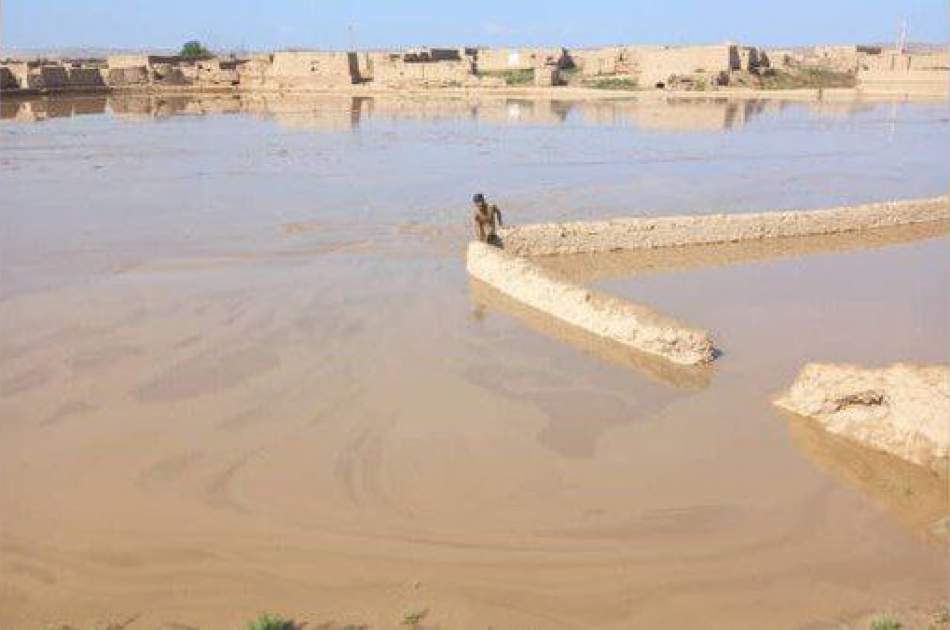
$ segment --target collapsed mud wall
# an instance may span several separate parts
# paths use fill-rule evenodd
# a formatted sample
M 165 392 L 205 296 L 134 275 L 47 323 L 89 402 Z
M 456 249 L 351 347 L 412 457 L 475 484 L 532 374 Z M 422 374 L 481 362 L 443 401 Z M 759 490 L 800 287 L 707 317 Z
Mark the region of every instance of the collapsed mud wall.
M 507 251 L 516 255 L 529 256 L 603 252 L 617 250 L 708 244 L 774 238 L 829 234 L 932 221 L 950 219 L 950 202 L 946 195 L 936 198 L 860 205 L 818 210 L 644 218 L 625 218 L 603 221 L 537 224 L 501 229 L 499 234 Z
M 554 276 L 530 260 L 513 255 L 499 248 L 479 242 L 472 242 L 468 248 L 467 269 L 471 275 L 509 296 L 544 313 L 552 315 L 581 329 L 640 351 L 660 356 L 680 365 L 694 365 L 709 362 L 715 356 L 709 332 L 690 327 L 645 307 L 611 296 L 590 290 Z
M 936 470 L 943 470 L 950 455 L 950 367 L 942 365 L 924 366 L 897 364 L 885 369 L 867 369 L 852 365 L 810 364 L 804 367 L 788 391 L 775 401 L 776 405 L 819 422 L 826 430 L 916 464 Z

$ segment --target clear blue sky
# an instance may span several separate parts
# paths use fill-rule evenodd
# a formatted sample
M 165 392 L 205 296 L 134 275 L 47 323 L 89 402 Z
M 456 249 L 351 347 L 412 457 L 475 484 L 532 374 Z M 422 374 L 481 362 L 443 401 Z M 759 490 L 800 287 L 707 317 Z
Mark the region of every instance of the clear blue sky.
M 136 48 L 176 48 L 187 39 L 198 38 L 216 49 L 348 48 L 352 39 L 347 26 L 353 25 L 353 37 L 358 48 L 453 44 L 559 44 L 575 46 L 617 43 L 693 43 L 731 40 L 768 45 L 893 41 L 901 18 L 908 19 L 910 40 L 946 44 L 950 27 L 948 0 L 792 0 L 779 3 L 766 0 L 570 0 L 527 1 L 523 0 L 442 0 L 40 0 L 0 0 L 3 7 L 3 48 L 48 48 L 74 46 Z

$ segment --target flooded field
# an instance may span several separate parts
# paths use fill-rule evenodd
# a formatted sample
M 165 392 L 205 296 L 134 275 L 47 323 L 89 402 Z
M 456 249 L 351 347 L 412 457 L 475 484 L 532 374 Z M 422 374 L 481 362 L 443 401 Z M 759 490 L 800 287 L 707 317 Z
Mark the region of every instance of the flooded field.
M 768 402 L 808 360 L 871 364 L 948 361 L 950 239 L 945 225 L 896 230 L 867 241 L 816 239 L 762 253 L 723 246 L 630 259 L 548 260 L 559 272 L 712 330 L 724 354 L 711 367 L 686 371 L 625 353 L 565 329 L 471 280 L 463 270 L 471 193 L 481 191 L 500 204 L 508 222 L 817 207 L 946 194 L 950 115 L 946 104 L 844 104 L 767 101 L 551 101 L 485 97 L 478 99 L 96 97 L 1 103 L 0 118 L 0 628 L 130 623 L 129 628 L 234 628 L 263 610 L 276 611 L 316 627 L 398 627 L 407 610 L 425 611 L 424 628 L 832 627 L 882 610 L 930 609 L 948 598 L 947 537 L 933 528 L 948 512 L 948 480 L 826 435 Z

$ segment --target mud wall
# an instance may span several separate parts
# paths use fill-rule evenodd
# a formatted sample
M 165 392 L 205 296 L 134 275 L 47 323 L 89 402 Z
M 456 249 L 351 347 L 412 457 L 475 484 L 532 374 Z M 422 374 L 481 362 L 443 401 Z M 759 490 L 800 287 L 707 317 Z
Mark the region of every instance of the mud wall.
M 359 81 L 358 61 L 355 53 L 339 52 L 278 52 L 273 54 L 273 62 L 267 77 L 269 83 L 282 88 L 328 87 L 350 85 Z
M 109 69 L 113 69 L 147 67 L 149 64 L 149 57 L 146 55 L 111 55 L 106 58 L 106 64 Z
M 950 204 L 946 195 L 938 198 L 869 204 L 819 210 L 645 218 L 627 218 L 602 221 L 537 224 L 502 229 L 499 233 L 507 252 L 527 256 L 602 252 L 616 250 L 694 245 L 847 232 L 890 226 L 950 219 Z
M 729 44 L 712 46 L 641 48 L 631 49 L 634 64 L 639 70 L 639 82 L 641 86 L 650 86 L 668 82 L 672 75 L 689 75 L 698 73 L 711 74 L 740 69 L 741 61 L 737 46 Z
M 36 65 L 25 62 L 19 61 L 15 61 L 2 64 L 14 77 L 20 89 L 29 87 L 29 81 L 28 79 L 31 65 Z
M 547 47 L 543 48 L 504 48 L 496 49 L 478 48 L 476 58 L 478 72 L 494 72 L 514 70 L 525 70 L 543 66 L 550 61 L 561 63 L 566 57 L 566 50 L 560 47 Z
M 910 70 L 940 70 L 947 71 L 950 67 L 950 54 L 947 50 L 939 52 L 914 54 L 910 55 L 911 59 L 910 66 Z
M 556 67 L 550 66 L 546 66 L 533 69 L 533 82 L 536 87 L 552 87 L 560 84 L 560 72 Z
M 117 87 L 141 85 L 148 84 L 149 81 L 147 69 L 142 65 L 141 67 L 113 68 L 109 69 L 106 76 L 106 80 L 109 86 Z
M 802 56 L 801 63 L 807 66 L 826 68 L 841 72 L 852 72 L 857 69 L 860 59 L 863 55 L 859 52 L 857 46 L 850 45 L 846 46 L 818 46 L 808 51 Z
M 269 54 L 254 54 L 243 63 L 237 66 L 237 72 L 240 85 L 247 87 L 260 87 L 264 85 L 272 68 L 273 56 Z
M 653 311 L 647 307 L 633 304 L 615 297 L 589 290 L 552 275 L 530 260 L 513 255 L 499 248 L 479 242 L 469 244 L 466 267 L 471 275 L 514 299 L 584 330 L 643 352 L 660 356 L 680 365 L 693 365 L 709 362 L 713 357 L 713 345 L 708 332 L 690 327 Z
M 739 59 L 739 69 L 746 71 L 753 71 L 761 67 L 769 67 L 769 60 L 767 54 L 763 51 L 756 47 L 742 46 L 737 48 Z
M 103 74 L 98 67 L 84 67 L 78 64 L 65 65 L 61 63 L 34 62 L 10 62 L 0 66 L 0 86 L 4 89 L 20 89 L 65 90 L 73 88 L 100 88 L 105 86 Z
M 69 78 L 65 68 L 61 66 L 49 65 L 45 65 L 31 70 L 28 76 L 28 87 L 38 89 L 59 89 L 69 87 Z
M 626 50 L 622 47 L 609 47 L 606 48 L 571 50 L 569 56 L 574 66 L 585 76 L 611 75 L 625 72 L 629 68 L 625 67 Z
M 237 63 L 231 62 L 224 62 L 216 57 L 215 59 L 203 60 L 197 62 L 193 67 L 194 76 L 191 80 L 200 85 L 222 86 L 227 86 L 238 85 L 240 81 L 240 76 Z
M 67 70 L 68 80 L 69 87 L 103 87 L 105 84 L 101 71 L 95 68 L 70 68 Z
M 938 95 L 946 95 L 950 85 L 950 68 L 946 52 L 926 53 L 922 54 L 910 53 L 901 53 L 891 50 L 876 54 L 862 54 L 857 75 L 859 83 L 864 87 L 879 89 L 916 92 L 925 91 Z
M 6 67 L 0 67 L 0 89 L 15 89 L 19 88 L 19 82 L 11 70 Z
M 921 53 L 902 53 L 891 50 L 876 54 L 867 54 L 861 55 L 859 67 L 863 71 L 884 72 L 947 71 L 950 67 L 947 52 Z
M 372 68 L 374 83 L 393 87 L 406 86 L 418 86 L 463 84 L 470 81 L 474 76 L 473 66 L 471 60 L 423 62 L 407 62 L 399 58 L 388 56 L 374 61 Z

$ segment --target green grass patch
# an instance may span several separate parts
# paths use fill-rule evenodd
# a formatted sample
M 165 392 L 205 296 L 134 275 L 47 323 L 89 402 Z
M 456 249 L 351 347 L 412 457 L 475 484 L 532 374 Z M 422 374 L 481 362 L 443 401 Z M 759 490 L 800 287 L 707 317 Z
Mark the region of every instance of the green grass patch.
M 628 90 L 636 90 L 638 85 L 636 80 L 628 77 L 605 77 L 601 78 L 597 78 L 586 81 L 585 86 L 597 89 Z
M 428 613 L 428 609 L 416 609 L 407 611 L 404 615 L 401 623 L 403 625 L 415 628 L 421 623 Z
M 296 626 L 293 621 L 280 616 L 267 613 L 263 613 L 253 620 L 247 623 L 246 630 L 294 630 Z
M 790 89 L 813 88 L 854 88 L 857 82 L 853 74 L 818 68 L 805 68 L 795 72 L 772 69 L 765 70 L 760 76 L 760 88 L 765 89 Z
M 487 77 L 494 77 L 501 78 L 507 86 L 520 86 L 532 84 L 534 80 L 534 69 L 518 69 L 516 70 L 488 71 L 480 71 L 477 75 Z
M 870 626 L 870 630 L 899 630 L 903 627 L 900 621 L 889 615 L 879 615 L 872 620 Z

